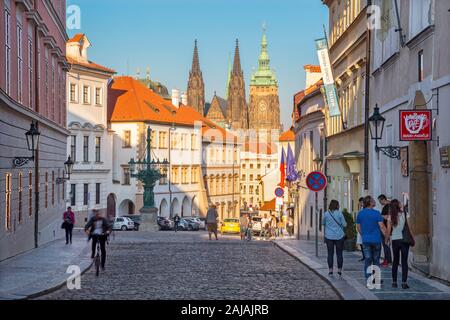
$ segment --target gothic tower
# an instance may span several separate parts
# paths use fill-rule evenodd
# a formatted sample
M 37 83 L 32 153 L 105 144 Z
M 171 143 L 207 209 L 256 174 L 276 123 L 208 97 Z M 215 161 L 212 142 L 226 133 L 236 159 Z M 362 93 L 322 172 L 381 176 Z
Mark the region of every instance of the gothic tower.
M 280 129 L 280 111 L 278 91 L 278 84 L 277 79 L 274 73 L 270 68 L 270 61 L 267 49 L 267 39 L 264 28 L 261 46 L 262 47 L 261 52 L 259 57 L 258 70 L 252 75 L 250 89 L 249 125 L 251 129 L 262 130 Z
M 199 57 L 198 55 L 197 40 L 195 40 L 195 44 L 193 58 L 192 67 L 189 76 L 188 86 L 187 91 L 188 101 L 188 105 L 194 108 L 200 113 L 204 116 L 205 98 L 205 94 L 204 83 L 201 70 L 200 69 Z
M 227 119 L 233 130 L 234 129 L 248 129 L 248 113 L 245 90 L 245 84 L 243 72 L 241 68 L 239 49 L 239 44 L 237 39 L 236 41 L 236 45 L 233 68 L 231 72 L 229 83 L 228 93 L 227 110 Z

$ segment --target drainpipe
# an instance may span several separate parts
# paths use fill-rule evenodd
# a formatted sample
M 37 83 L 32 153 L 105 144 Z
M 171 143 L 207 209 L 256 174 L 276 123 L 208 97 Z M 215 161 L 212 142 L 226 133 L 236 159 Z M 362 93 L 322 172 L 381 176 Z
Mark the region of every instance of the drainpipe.
M 34 191 L 34 197 L 35 195 L 34 204 L 35 208 L 34 209 L 34 240 L 35 248 L 38 248 L 39 242 L 39 196 L 40 198 L 39 189 L 40 178 L 39 175 L 39 144 L 35 150 L 34 169 L 35 180 Z M 35 112 L 39 113 L 40 109 L 39 100 L 40 99 L 39 92 L 40 81 L 38 81 L 38 77 L 40 73 L 39 68 L 40 64 L 38 52 L 39 52 L 39 34 L 38 27 L 36 24 L 34 32 L 34 68 L 35 72 L 34 76 L 35 90 Z M 35 1 L 33 9 L 37 11 L 37 4 Z M 36 127 L 38 124 L 36 122 Z
M 365 104 L 364 135 L 364 190 L 367 191 L 369 190 L 369 125 L 370 101 L 370 77 L 371 51 L 371 30 L 367 25 L 366 38 L 366 68 L 365 91 Z M 370 6 L 372 5 L 372 1 L 368 0 L 366 5 Z M 367 19 L 371 16 L 368 12 Z

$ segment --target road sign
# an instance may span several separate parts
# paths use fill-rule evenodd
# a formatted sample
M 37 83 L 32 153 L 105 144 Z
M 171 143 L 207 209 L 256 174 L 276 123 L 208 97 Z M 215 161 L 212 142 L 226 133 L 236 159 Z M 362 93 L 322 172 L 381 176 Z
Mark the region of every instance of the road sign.
M 306 179 L 306 183 L 309 189 L 313 191 L 318 192 L 322 190 L 326 187 L 327 181 L 326 177 L 320 172 L 316 171 L 315 172 L 311 172 L 307 177 Z
M 281 197 L 277 197 L 276 200 L 276 205 L 278 206 L 282 206 L 283 204 L 283 198 Z
M 279 187 L 278 186 L 275 190 L 275 193 L 276 197 L 282 197 L 284 196 L 284 192 L 283 188 Z

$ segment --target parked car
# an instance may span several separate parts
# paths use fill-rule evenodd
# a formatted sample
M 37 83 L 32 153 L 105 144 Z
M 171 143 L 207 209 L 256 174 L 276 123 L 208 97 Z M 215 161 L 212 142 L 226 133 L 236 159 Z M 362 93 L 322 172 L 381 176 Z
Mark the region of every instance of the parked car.
M 125 215 L 122 217 L 125 217 L 131 219 L 134 223 L 134 230 L 137 231 L 139 230 L 139 227 L 141 223 L 141 216 L 139 215 Z
M 165 217 L 158 217 L 157 219 L 157 223 L 159 227 L 160 230 L 163 231 L 167 230 L 171 230 L 173 229 L 173 225 L 169 219 Z
M 185 231 L 197 231 L 201 228 L 199 228 L 199 223 L 196 222 L 189 219 L 183 218 L 181 218 L 178 230 Z
M 206 220 L 204 217 L 203 220 L 201 218 L 197 217 L 185 217 L 185 219 L 187 219 L 191 221 L 193 221 L 199 224 L 199 228 L 204 230 L 205 228 L 206 230 Z
M 116 217 L 113 224 L 113 230 L 123 230 L 121 231 L 133 230 L 134 228 L 134 223 L 130 218 L 124 217 Z
M 252 217 L 252 231 L 253 233 L 258 235 L 261 234 L 262 228 L 262 218 L 257 216 L 253 216 L 255 217 Z
M 222 234 L 227 233 L 240 233 L 240 224 L 239 219 L 236 219 L 232 218 L 230 219 L 224 219 L 224 220 L 221 227 L 221 232 Z

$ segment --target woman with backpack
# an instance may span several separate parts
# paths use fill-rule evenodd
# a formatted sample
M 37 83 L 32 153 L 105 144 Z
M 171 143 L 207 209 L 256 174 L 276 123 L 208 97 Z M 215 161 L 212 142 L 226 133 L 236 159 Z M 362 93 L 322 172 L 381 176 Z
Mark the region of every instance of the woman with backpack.
M 408 256 L 410 247 L 415 245 L 414 238 L 408 224 L 407 217 L 405 213 L 402 209 L 399 201 L 396 199 L 391 201 L 389 209 L 389 214 L 387 220 L 387 234 L 391 235 L 390 239 L 392 242 L 393 255 L 392 276 L 392 288 L 398 288 L 397 279 L 398 269 L 400 262 L 400 253 L 401 255 L 402 277 L 402 289 L 410 289 L 407 283 L 408 273 Z
M 331 200 L 328 211 L 324 215 L 322 220 L 322 224 L 324 227 L 325 241 L 327 246 L 328 256 L 327 260 L 329 269 L 329 275 L 333 275 L 334 253 L 336 247 L 337 264 L 338 268 L 338 275 L 342 276 L 343 258 L 343 251 L 345 234 L 344 230 L 347 225 L 346 221 L 343 215 L 339 210 L 339 202 L 336 200 Z

